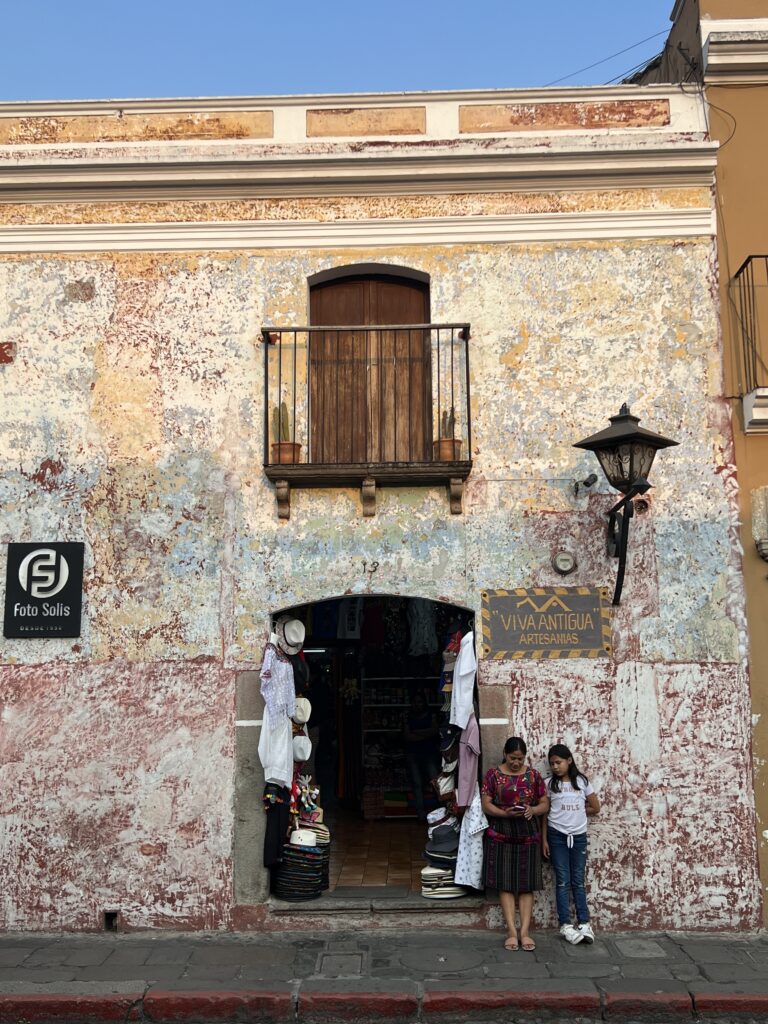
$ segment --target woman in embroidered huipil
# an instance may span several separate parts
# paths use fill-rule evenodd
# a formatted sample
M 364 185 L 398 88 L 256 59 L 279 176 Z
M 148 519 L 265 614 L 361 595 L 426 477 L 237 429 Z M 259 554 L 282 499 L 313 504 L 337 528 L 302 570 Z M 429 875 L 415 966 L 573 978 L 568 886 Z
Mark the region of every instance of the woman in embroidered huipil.
M 520 737 L 511 737 L 505 742 L 503 763 L 485 773 L 482 789 L 482 808 L 489 820 L 486 838 L 484 874 L 486 887 L 497 889 L 508 932 L 505 949 L 518 950 L 518 936 L 516 924 L 516 903 L 519 908 L 520 922 L 519 942 L 526 951 L 535 950 L 535 944 L 529 935 L 533 903 L 533 891 L 543 889 L 539 819 L 550 809 L 545 784 L 538 771 L 525 765 L 527 750 L 525 742 Z

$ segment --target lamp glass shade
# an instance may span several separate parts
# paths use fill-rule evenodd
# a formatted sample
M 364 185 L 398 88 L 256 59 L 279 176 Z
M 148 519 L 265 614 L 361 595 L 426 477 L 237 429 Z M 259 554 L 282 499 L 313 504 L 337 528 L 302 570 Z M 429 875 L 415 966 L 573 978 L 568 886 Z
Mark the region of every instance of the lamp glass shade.
M 607 479 L 614 488 L 622 492 L 627 492 L 635 481 L 648 478 L 657 449 L 641 442 L 631 442 L 604 449 L 595 451 L 596 456 Z
M 574 446 L 593 452 L 597 457 L 604 473 L 611 486 L 626 494 L 640 481 L 648 488 L 647 482 L 657 449 L 678 445 L 677 442 L 639 426 L 639 419 L 632 415 L 625 403 L 617 416 L 610 417 L 611 426 L 579 442 Z

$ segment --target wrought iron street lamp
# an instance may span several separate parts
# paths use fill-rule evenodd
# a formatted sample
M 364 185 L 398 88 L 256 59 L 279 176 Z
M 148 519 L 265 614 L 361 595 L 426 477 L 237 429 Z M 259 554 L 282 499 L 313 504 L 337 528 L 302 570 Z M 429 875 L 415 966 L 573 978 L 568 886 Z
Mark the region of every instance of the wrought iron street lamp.
M 646 493 L 651 486 L 648 480 L 656 452 L 663 448 L 677 445 L 677 442 L 639 426 L 639 418 L 631 414 L 628 405 L 624 402 L 618 415 L 610 417 L 611 426 L 573 445 L 594 452 L 609 483 L 624 496 L 610 511 L 608 529 L 608 554 L 619 559 L 613 605 L 619 605 L 624 580 L 629 524 L 634 512 L 633 499 L 638 495 Z

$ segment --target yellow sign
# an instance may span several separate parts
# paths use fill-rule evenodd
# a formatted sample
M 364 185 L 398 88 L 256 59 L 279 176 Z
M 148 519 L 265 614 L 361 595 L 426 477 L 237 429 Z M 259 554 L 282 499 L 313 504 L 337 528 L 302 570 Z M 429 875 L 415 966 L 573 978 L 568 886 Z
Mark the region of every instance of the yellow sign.
M 612 648 L 607 589 L 580 587 L 539 587 L 508 590 L 488 590 L 482 592 L 482 635 L 484 656 L 493 660 L 597 658 L 611 656 Z

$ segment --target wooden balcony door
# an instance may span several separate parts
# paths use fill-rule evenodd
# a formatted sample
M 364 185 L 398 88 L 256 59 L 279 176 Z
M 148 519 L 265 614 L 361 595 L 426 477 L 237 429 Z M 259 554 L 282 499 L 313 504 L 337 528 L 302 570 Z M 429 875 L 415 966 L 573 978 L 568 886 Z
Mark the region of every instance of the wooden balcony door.
M 310 460 L 317 464 L 422 462 L 430 459 L 431 425 L 430 332 L 425 329 L 311 332 L 309 358 L 310 421 Z M 312 326 L 366 326 L 429 323 L 429 286 L 424 282 L 388 275 L 347 276 L 317 284 L 310 289 L 310 318 Z

